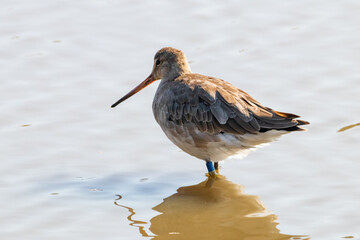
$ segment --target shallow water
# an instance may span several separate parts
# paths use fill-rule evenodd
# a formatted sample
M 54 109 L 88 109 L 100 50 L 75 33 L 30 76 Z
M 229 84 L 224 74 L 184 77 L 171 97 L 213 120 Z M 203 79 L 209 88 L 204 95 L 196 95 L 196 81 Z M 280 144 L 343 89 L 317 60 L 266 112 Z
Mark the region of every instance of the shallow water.
M 338 239 L 346 238 L 360 239 L 360 197 L 359 126 L 337 133 L 340 128 L 360 122 L 360 74 L 358 70 L 360 62 L 359 2 L 355 1 L 227 1 L 220 4 L 214 1 L 183 1 L 176 3 L 165 1 L 46 1 L 42 0 L 26 1 L 3 0 L 0 12 L 1 86 L 0 151 L 2 158 L 0 165 L 1 239 L 141 239 L 145 238 L 166 239 Z M 167 139 L 152 117 L 151 104 L 157 84 L 153 84 L 115 109 L 110 109 L 110 105 L 150 74 L 154 52 L 164 46 L 171 46 L 181 49 L 186 53 L 193 71 L 227 80 L 276 110 L 294 113 L 311 122 L 307 132 L 289 134 L 240 161 L 231 159 L 221 164 L 222 179 L 214 182 L 211 188 L 207 188 L 204 163 L 180 151 Z

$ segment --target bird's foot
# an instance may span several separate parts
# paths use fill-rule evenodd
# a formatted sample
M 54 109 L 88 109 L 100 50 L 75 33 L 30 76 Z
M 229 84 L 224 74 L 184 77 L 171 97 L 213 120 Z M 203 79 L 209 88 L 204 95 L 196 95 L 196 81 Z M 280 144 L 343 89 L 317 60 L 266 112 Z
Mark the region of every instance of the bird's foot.
M 205 185 L 208 188 L 213 186 L 214 182 L 224 178 L 225 177 L 219 174 L 216 174 L 214 170 L 213 172 L 210 172 L 205 174 L 208 178 Z
M 220 173 L 213 172 L 212 174 L 208 173 L 205 174 L 206 177 L 214 179 L 219 179 L 223 178 L 223 175 L 218 174 Z
M 215 178 L 213 179 L 217 178 L 217 174 L 216 171 L 212 171 L 205 174 L 205 175 L 210 178 Z

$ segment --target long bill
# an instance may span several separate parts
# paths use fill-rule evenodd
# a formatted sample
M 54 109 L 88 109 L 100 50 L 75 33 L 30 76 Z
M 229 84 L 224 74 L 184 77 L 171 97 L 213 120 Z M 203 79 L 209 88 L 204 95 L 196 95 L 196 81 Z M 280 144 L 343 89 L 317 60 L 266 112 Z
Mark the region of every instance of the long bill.
M 113 108 L 117 106 L 119 104 L 132 96 L 144 88 L 149 85 L 153 82 L 156 81 L 151 73 L 145 80 L 132 90 L 116 102 L 112 105 L 111 104 L 111 108 Z

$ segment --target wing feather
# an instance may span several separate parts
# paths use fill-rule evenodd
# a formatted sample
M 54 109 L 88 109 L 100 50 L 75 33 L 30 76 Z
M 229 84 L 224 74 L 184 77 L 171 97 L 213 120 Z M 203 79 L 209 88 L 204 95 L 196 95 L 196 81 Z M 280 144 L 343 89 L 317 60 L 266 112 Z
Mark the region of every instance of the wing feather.
M 191 74 L 190 77 L 181 76 L 166 90 L 172 93 L 167 95 L 172 97 L 170 106 L 168 106 L 168 120 L 172 121 L 176 124 L 191 124 L 199 129 L 201 132 L 218 133 L 244 134 L 249 133 L 254 134 L 274 129 L 279 130 L 289 130 L 287 131 L 301 130 L 298 125 L 308 124 L 308 122 L 301 120 L 295 120 L 298 116 L 294 114 L 279 112 L 271 109 L 262 105 L 254 99 L 248 94 L 236 88 L 232 85 L 220 79 L 212 78 L 197 74 Z

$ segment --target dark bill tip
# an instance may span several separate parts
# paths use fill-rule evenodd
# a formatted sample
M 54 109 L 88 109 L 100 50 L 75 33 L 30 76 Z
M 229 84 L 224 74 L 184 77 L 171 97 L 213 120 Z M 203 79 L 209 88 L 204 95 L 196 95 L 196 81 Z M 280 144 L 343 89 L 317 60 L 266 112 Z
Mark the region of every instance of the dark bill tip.
M 115 107 L 122 102 L 121 100 L 123 99 L 121 99 L 119 100 L 113 104 L 112 103 L 111 108 L 114 108 Z

